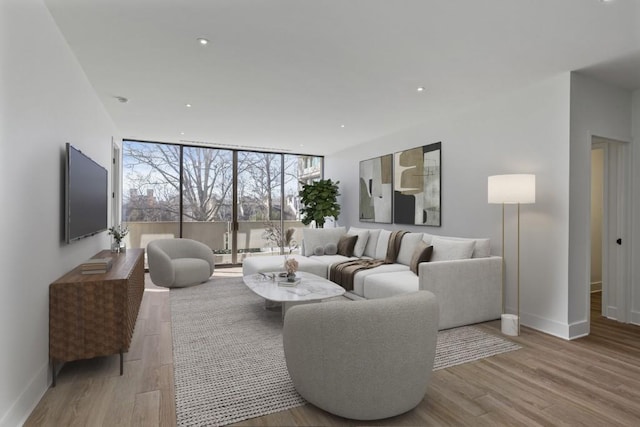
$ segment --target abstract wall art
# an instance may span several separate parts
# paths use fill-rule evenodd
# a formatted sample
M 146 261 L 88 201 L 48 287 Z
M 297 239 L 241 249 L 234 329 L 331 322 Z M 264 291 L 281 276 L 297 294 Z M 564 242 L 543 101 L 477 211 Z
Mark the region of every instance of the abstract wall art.
M 359 219 L 363 222 L 392 223 L 392 203 L 393 195 L 392 174 L 393 154 L 386 155 L 367 160 L 361 161 L 359 167 L 360 186 L 359 197 Z
M 399 152 L 394 154 L 394 185 L 393 198 L 394 222 L 398 224 L 441 226 L 441 142 Z

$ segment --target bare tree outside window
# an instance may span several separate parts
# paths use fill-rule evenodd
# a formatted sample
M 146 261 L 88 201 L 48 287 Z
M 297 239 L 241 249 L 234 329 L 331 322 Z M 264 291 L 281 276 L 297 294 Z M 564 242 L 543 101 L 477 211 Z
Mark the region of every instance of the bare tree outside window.
M 178 220 L 180 198 L 180 146 L 175 145 L 144 143 L 126 141 L 123 145 L 124 172 L 128 189 L 124 195 L 124 220 L 129 221 L 143 221 Z M 183 153 L 183 213 L 186 221 L 227 221 L 231 219 L 231 208 L 227 200 L 232 189 L 232 171 L 231 152 L 227 150 L 202 149 L 186 147 Z
M 217 262 L 230 262 L 233 243 L 235 238 L 237 254 L 257 254 L 266 249 L 272 251 L 282 246 L 263 237 L 266 224 L 271 224 L 273 230 L 286 231 L 294 241 L 300 239 L 303 226 L 299 221 L 300 204 L 298 194 L 301 183 L 321 178 L 322 161 L 321 157 L 265 152 L 237 151 L 237 177 L 233 175 L 234 150 L 124 140 L 123 147 L 123 219 L 131 229 L 131 247 L 145 247 L 146 242 L 156 238 L 177 237 L 193 238 L 208 244 L 220 258 Z M 235 190 L 238 202 L 235 227 L 233 199 Z M 234 177 L 237 185 L 234 190 Z

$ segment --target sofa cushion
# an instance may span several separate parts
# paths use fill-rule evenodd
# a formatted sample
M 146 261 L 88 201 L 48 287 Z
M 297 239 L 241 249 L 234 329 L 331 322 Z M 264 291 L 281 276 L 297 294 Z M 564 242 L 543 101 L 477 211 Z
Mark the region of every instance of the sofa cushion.
M 325 255 L 323 256 L 313 256 L 307 257 L 316 262 L 320 262 L 326 266 L 330 266 L 334 264 L 356 259 L 358 258 L 352 257 L 346 257 L 342 255 Z
M 369 229 L 369 235 L 365 249 L 363 255 L 371 258 L 375 258 L 377 244 L 380 234 L 381 229 Z
M 490 246 L 490 238 L 483 238 L 481 239 L 475 239 L 475 243 L 476 242 L 472 256 L 472 258 L 479 258 L 488 257 L 491 255 Z
M 368 276 L 364 281 L 364 292 L 363 296 L 368 299 L 386 298 L 405 293 L 414 292 L 419 290 L 419 277 L 410 271 L 400 271 L 391 273 L 382 273 Z
M 490 238 L 479 238 L 475 239 L 471 238 L 451 237 L 447 236 L 437 236 L 426 233 L 424 233 L 423 241 L 428 244 L 431 244 L 432 239 L 436 237 L 449 240 L 460 241 L 475 241 L 475 246 L 473 251 L 472 258 L 479 258 L 488 257 L 491 255 L 490 246 Z
M 418 244 L 415 250 L 410 263 L 410 269 L 414 274 L 418 275 L 418 265 L 422 262 L 426 262 L 430 261 L 433 251 L 433 245 L 427 245 L 422 239 Z
M 303 228 L 304 251 L 303 255 L 308 256 L 313 255 L 315 247 L 321 246 L 326 249 L 326 245 L 329 243 L 337 244 L 341 236 L 346 233 L 345 227 L 338 227 L 334 228 Z
M 364 296 L 364 282 L 367 277 L 378 274 L 383 273 L 399 272 L 406 271 L 412 274 L 414 274 L 409 271 L 409 267 L 401 264 L 396 263 L 394 264 L 384 264 L 374 268 L 370 269 L 363 270 L 356 273 L 353 283 L 354 287 L 352 292 L 360 296 Z
M 319 256 L 324 255 L 324 247 L 320 246 L 316 246 L 313 251 L 313 255 Z
M 369 230 L 365 229 L 359 229 L 351 226 L 347 234 L 352 235 L 357 235 L 358 237 L 357 241 L 354 247 L 353 256 L 360 257 L 364 254 L 367 243 L 369 239 Z
M 380 259 L 384 260 L 386 258 L 389 240 L 392 232 L 388 230 L 381 229 L 378 239 L 375 253 L 373 258 Z
M 337 245 L 337 254 L 345 256 L 350 257 L 354 255 L 354 248 L 358 239 L 358 235 L 350 235 L 348 234 L 341 237 Z
M 412 257 L 418 244 L 422 241 L 423 235 L 422 233 L 408 233 L 403 236 L 401 241 L 401 245 L 397 257 L 396 262 L 409 266 L 411 262 Z
M 463 259 L 467 259 L 471 258 L 475 245 L 475 240 L 454 240 L 441 238 L 435 235 L 432 240 L 433 252 L 431 259 L 431 261 L 439 261 Z

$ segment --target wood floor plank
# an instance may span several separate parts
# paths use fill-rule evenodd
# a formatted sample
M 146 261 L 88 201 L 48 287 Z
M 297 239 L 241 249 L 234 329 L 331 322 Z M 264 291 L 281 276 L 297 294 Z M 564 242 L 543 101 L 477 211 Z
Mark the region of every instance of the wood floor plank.
M 622 324 L 600 317 L 600 294 L 592 294 L 591 335 L 580 339 L 567 341 L 523 327 L 521 336 L 509 338 L 523 346 L 520 350 L 434 372 L 430 386 L 424 399 L 414 410 L 385 420 L 361 421 L 348 420 L 325 412 L 309 404 L 289 410 L 235 423 L 244 426 L 451 426 L 576 425 L 597 426 L 640 425 L 640 332 L 640 326 Z M 24 426 L 129 426 L 148 425 L 174 427 L 176 422 L 169 291 L 151 284 L 147 274 L 145 292 L 129 352 L 125 354 L 124 376 L 119 376 L 119 360 L 116 356 L 66 363 L 60 373 L 57 387 L 47 391 Z M 500 335 L 500 321 L 492 321 L 477 326 L 486 332 Z M 217 269 L 214 277 L 233 277 L 241 274 L 241 269 Z
M 136 426 L 145 427 L 155 427 L 159 425 L 160 403 L 160 392 L 156 390 L 148 392 L 136 394 L 132 417 L 132 424 Z
M 142 380 L 142 369 L 143 361 L 140 359 L 126 362 L 123 376 L 118 378 L 117 388 L 109 404 L 109 412 L 105 421 L 104 426 L 124 427 L 133 425 L 132 420 L 135 398 L 138 391 L 138 387 Z

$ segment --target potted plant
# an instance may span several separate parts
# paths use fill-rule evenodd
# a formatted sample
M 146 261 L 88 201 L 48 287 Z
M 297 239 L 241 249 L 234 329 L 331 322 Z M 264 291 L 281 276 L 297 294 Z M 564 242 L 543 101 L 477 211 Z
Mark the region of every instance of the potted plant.
M 108 234 L 112 236 L 114 241 L 112 244 L 111 251 L 114 252 L 122 252 L 126 250 L 126 246 L 123 245 L 122 241 L 129 231 L 127 227 L 120 225 L 116 225 L 118 226 L 113 226 L 108 229 Z
M 337 196 L 340 195 L 338 186 L 339 181 L 334 182 L 330 179 L 324 179 L 307 184 L 302 183 L 302 189 L 299 193 L 303 206 L 300 210 L 302 217 L 302 223 L 308 225 L 313 221 L 315 221 L 316 228 L 322 228 L 325 222 L 325 217 L 333 217 L 337 220 L 340 210 L 340 206 L 337 202 Z

